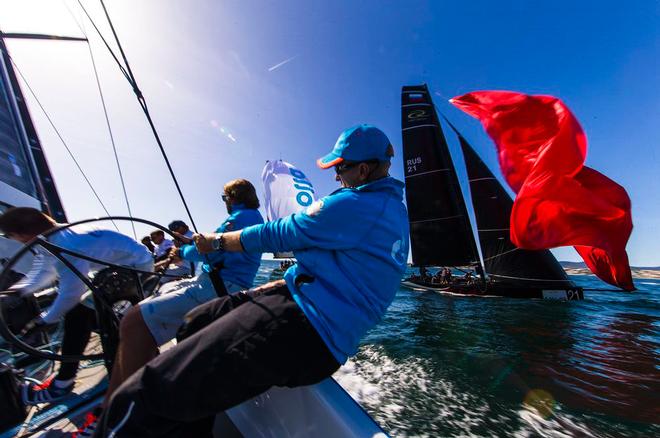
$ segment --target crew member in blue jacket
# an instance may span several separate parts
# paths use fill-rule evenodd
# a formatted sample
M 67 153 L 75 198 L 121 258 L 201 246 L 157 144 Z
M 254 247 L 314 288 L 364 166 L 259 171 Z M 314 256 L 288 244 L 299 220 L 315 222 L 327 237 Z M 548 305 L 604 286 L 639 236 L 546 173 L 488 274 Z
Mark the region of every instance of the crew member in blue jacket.
M 234 293 L 252 287 L 261 259 L 261 250 L 252 250 L 241 252 L 216 251 L 204 255 L 200 254 L 190 239 L 190 244 L 172 250 L 171 255 L 192 262 L 203 262 L 202 271 L 197 277 L 166 283 L 160 290 L 160 295 L 153 299 L 146 300 L 130 310 L 122 320 L 120 327 L 120 341 L 117 356 L 104 402 L 100 408 L 90 414 L 96 418 L 106 405 L 115 389 L 132 374 L 150 360 L 158 355 L 158 347 L 173 339 L 182 323 L 186 313 L 199 305 L 221 296 Z M 254 186 L 246 179 L 236 179 L 225 184 L 222 199 L 225 203 L 229 216 L 215 232 L 220 233 L 235 231 L 256 224 L 263 224 L 263 219 L 258 210 L 259 202 Z M 82 436 L 96 426 L 95 421 L 89 420 L 80 432 Z
M 211 273 L 215 267 L 223 266 L 221 275 L 228 290 L 234 289 L 233 284 L 242 289 L 249 289 L 252 285 L 260 264 L 261 251 L 251 252 L 230 253 L 222 251 L 218 251 L 207 254 L 200 254 L 193 243 L 174 249 L 171 253 L 187 261 L 194 262 L 202 262 L 202 272 Z M 263 223 L 263 218 L 257 209 L 259 205 L 257 199 L 255 208 L 253 202 L 248 209 L 244 203 L 233 203 L 229 195 L 223 194 L 230 216 L 214 231 L 218 233 L 239 230 L 251 225 Z M 247 180 L 238 180 L 251 185 Z M 225 188 L 226 192 L 232 190 Z
M 406 266 L 408 251 L 408 227 L 406 210 L 402 201 L 403 183 L 388 176 L 393 147 L 383 132 L 370 125 L 359 125 L 344 131 L 329 154 L 317 161 L 321 168 L 334 167 L 342 188 L 313 204 L 304 212 L 261 225 L 251 226 L 241 231 L 194 236 L 199 253 L 221 251 L 225 253 L 293 251 L 298 262 L 287 270 L 283 279 L 243 293 L 217 299 L 198 307 L 186 315 L 186 322 L 179 332 L 180 343 L 140 369 L 118 390 L 105 414 L 97 436 L 130 437 L 178 436 L 194 430 L 198 437 L 212 425 L 213 415 L 262 393 L 272 386 L 298 386 L 316 383 L 332 375 L 357 349 L 361 337 L 380 320 L 393 299 Z

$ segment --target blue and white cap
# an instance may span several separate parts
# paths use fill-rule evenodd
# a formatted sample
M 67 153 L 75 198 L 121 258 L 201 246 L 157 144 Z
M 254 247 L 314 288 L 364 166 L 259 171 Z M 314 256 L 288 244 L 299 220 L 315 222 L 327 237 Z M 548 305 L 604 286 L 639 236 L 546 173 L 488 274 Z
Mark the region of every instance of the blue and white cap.
M 318 159 L 317 164 L 321 169 L 326 169 L 336 165 L 344 161 L 355 162 L 359 162 L 373 160 L 377 160 L 382 162 L 389 161 L 394 154 L 393 147 L 385 134 L 379 129 L 371 125 L 365 124 L 361 124 L 350 128 L 341 133 L 332 151 L 328 154 Z

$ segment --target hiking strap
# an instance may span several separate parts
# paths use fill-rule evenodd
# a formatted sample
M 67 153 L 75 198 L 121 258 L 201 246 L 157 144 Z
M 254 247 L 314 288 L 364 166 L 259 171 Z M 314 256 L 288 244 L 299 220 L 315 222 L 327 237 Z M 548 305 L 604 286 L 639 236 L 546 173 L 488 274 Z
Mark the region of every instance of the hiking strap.
M 214 264 L 212 270 L 208 273 L 217 296 L 222 297 L 229 295 L 225 285 L 220 272 L 224 267 L 223 263 Z

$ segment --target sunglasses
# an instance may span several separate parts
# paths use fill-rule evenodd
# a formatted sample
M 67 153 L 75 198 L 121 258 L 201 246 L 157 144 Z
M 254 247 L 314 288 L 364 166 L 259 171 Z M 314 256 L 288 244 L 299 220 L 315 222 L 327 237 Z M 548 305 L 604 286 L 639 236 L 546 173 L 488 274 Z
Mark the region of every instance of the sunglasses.
M 223 193 L 221 196 L 223 202 L 227 202 L 230 198 L 230 196 L 226 194 Z
M 375 164 L 379 163 L 379 160 L 365 160 L 367 161 L 355 162 L 343 162 L 334 166 L 335 171 L 337 175 L 340 175 L 349 170 L 357 166 L 362 163 L 371 164 Z

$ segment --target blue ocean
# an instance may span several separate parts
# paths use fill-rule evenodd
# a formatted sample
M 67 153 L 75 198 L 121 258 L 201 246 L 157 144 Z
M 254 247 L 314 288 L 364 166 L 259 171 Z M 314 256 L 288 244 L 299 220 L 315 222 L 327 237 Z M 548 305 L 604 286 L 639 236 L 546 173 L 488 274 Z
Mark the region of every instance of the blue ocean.
M 385 318 L 365 338 L 358 354 L 333 376 L 379 423 L 392 436 L 417 436 L 440 437 L 458 436 L 571 437 L 660 437 L 660 280 L 636 279 L 637 292 L 586 292 L 584 301 L 560 302 L 555 301 L 451 296 L 401 287 Z M 573 281 L 585 288 L 602 288 L 608 286 L 591 276 L 572 276 Z M 265 282 L 277 262 L 263 261 L 257 281 Z

